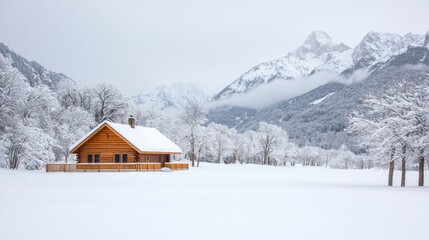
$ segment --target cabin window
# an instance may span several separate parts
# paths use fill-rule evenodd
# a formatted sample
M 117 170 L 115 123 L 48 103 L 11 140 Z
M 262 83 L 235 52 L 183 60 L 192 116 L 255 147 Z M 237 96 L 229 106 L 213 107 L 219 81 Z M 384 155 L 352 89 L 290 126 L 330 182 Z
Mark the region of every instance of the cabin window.
M 100 154 L 95 154 L 94 157 L 94 162 L 96 163 L 100 163 Z
M 123 154 L 122 157 L 122 161 L 123 163 L 127 163 L 128 161 L 128 154 Z
M 92 163 L 93 161 L 92 156 L 93 155 L 89 154 L 87 156 L 87 161 L 88 163 Z
M 115 154 L 114 161 L 115 159 L 115 163 L 120 163 L 120 154 Z

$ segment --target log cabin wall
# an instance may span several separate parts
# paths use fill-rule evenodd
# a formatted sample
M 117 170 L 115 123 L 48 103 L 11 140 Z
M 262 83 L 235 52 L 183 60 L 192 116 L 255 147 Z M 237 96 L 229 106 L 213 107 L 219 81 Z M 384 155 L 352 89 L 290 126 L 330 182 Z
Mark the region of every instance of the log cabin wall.
M 141 162 L 169 162 L 169 154 L 138 154 L 138 161 Z
M 105 126 L 93 136 L 84 143 L 78 150 L 79 154 L 78 161 L 80 163 L 87 163 L 87 154 L 100 154 L 100 163 L 114 163 L 114 154 L 121 154 L 121 163 L 122 161 L 122 154 L 128 154 L 128 163 L 136 162 L 138 153 L 131 146 L 108 127 Z

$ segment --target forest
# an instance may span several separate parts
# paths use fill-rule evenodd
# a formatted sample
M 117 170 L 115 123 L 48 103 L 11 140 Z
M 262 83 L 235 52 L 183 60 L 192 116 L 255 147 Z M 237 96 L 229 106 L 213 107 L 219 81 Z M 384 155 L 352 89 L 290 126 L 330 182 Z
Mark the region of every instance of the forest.
M 156 128 L 180 146 L 183 150 L 183 156 L 174 156 L 174 160 L 189 159 L 194 167 L 198 167 L 200 162 L 207 162 L 223 164 L 257 164 L 279 166 L 316 166 L 343 169 L 389 168 L 392 176 L 394 169 L 402 169 L 402 184 L 405 184 L 405 170 L 419 170 L 422 176 L 418 183 L 423 185 L 424 162 L 428 141 L 429 106 L 428 87 L 425 81 L 421 85 L 401 83 L 394 86 L 383 96 L 369 96 L 365 101 L 365 111 L 355 112 L 348 118 L 347 133 L 356 136 L 359 140 L 359 155 L 349 150 L 350 146 L 343 144 L 339 149 L 327 149 L 310 146 L 300 147 L 288 139 L 288 132 L 275 125 L 260 121 L 258 129 L 241 132 L 207 120 L 207 109 L 195 103 L 186 107 L 180 115 L 176 116 L 154 111 L 142 110 L 133 104 L 130 99 L 115 86 L 108 83 L 102 83 L 92 86 L 79 86 L 71 80 L 63 80 L 50 86 L 43 84 L 30 85 L 19 71 L 7 64 L 1 63 L 0 82 L 0 167 L 14 169 L 22 168 L 30 170 L 42 169 L 46 163 L 61 162 L 73 162 L 75 157 L 68 154 L 69 146 L 99 123 L 106 120 L 125 124 L 130 115 L 136 117 L 138 125 Z

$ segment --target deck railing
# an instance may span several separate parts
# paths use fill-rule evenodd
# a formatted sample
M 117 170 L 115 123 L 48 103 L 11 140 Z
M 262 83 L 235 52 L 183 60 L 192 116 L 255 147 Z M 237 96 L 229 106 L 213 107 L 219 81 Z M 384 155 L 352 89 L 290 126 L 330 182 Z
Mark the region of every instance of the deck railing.
M 161 163 L 84 163 L 72 164 L 54 163 L 46 164 L 46 172 L 100 172 L 114 172 L 137 171 L 161 171 Z M 165 162 L 165 167 L 169 168 L 174 171 L 179 170 L 188 170 L 190 166 L 186 163 L 178 162 Z

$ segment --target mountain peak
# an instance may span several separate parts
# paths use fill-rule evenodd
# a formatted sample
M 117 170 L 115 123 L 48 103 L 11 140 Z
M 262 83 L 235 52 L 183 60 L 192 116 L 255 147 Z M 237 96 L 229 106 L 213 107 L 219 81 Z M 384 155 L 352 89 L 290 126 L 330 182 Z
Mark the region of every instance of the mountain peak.
M 294 53 L 301 58 L 304 59 L 306 54 L 309 53 L 316 55 L 314 56 L 319 56 L 334 49 L 334 44 L 332 40 L 328 34 L 322 31 L 313 31 L 305 40 L 303 45 L 297 49 Z
M 304 43 L 304 45 L 309 46 L 309 48 L 314 47 L 319 47 L 325 45 L 333 45 L 333 44 L 332 40 L 328 34 L 322 31 L 312 31 L 307 38 Z

